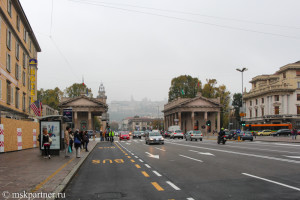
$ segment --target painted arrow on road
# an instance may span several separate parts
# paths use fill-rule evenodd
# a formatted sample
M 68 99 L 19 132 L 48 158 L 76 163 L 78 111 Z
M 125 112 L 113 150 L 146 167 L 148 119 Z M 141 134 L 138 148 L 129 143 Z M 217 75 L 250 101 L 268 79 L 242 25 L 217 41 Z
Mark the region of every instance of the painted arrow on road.
M 144 153 L 148 154 L 149 157 L 159 159 L 159 155 L 155 155 L 148 153 L 150 152 L 146 152 Z

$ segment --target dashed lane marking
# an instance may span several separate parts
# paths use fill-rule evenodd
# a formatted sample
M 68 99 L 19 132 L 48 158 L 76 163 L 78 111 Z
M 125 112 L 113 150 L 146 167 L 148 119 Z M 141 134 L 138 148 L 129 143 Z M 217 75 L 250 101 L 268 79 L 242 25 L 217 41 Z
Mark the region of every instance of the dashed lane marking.
M 144 171 L 140 172 L 146 177 L 150 177 L 148 173 Z
M 140 159 L 138 160 L 143 163 L 144 161 Z
M 182 155 L 179 155 L 179 156 L 187 158 L 193 160 L 200 162 L 204 162 L 201 160 L 200 160 L 186 156 Z
M 166 151 L 166 150 L 156 147 L 155 148 L 162 151 Z
M 164 191 L 164 189 L 156 182 L 151 182 L 152 185 L 159 191 Z
M 136 164 L 135 165 L 137 168 L 141 168 L 140 165 Z
M 138 156 L 133 156 L 136 158 L 138 158 Z
M 177 190 L 181 190 L 181 189 L 171 182 L 170 181 L 166 181 L 166 183 L 170 185 L 173 189 Z
M 130 158 L 132 157 L 128 156 L 126 157 Z
M 147 164 L 144 165 L 148 168 L 152 168 Z
M 156 171 L 153 171 L 153 173 L 160 177 L 161 176 L 163 176 Z
M 132 158 L 131 161 L 132 162 L 134 163 L 135 162 Z

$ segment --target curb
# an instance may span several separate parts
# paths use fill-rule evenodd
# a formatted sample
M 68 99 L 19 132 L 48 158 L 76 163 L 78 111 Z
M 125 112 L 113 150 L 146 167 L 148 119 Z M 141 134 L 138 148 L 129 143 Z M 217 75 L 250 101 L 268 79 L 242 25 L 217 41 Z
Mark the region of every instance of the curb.
M 94 149 L 97 146 L 98 142 L 97 142 L 93 148 L 83 157 L 81 157 L 81 159 L 71 171 L 64 179 L 56 188 L 52 193 L 55 193 L 55 198 L 48 198 L 45 200 L 50 200 L 57 199 L 57 195 L 58 193 L 62 193 L 66 187 L 69 182 L 70 182 L 73 177 L 77 172 L 83 163 Z
M 263 142 L 267 142 L 274 143 L 272 142 L 282 143 L 286 143 L 291 144 L 295 143 L 296 144 L 300 143 L 300 141 L 295 142 L 283 141 L 277 141 L 263 140 L 253 140 L 256 141 Z

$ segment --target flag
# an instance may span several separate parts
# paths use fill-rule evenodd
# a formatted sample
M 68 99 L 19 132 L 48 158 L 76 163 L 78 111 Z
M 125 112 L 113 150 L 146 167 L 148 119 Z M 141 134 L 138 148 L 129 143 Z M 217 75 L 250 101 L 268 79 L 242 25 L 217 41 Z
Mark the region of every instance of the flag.
M 39 100 L 36 101 L 30 105 L 31 110 L 32 109 L 36 116 L 41 116 L 42 112 L 42 102 Z
M 198 89 L 200 86 L 200 81 L 198 79 Z
M 185 95 L 185 93 L 183 89 L 181 91 L 182 95 Z

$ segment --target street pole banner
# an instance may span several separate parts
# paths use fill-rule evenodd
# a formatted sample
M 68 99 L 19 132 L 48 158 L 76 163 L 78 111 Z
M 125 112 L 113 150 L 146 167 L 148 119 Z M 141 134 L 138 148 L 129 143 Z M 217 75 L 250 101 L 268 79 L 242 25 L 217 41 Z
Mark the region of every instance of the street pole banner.
M 22 150 L 22 129 L 21 128 L 17 128 L 17 136 L 18 150 Z
M 4 129 L 3 124 L 0 124 L 0 152 L 4 152 Z
M 36 129 L 33 129 L 33 147 L 36 147 L 37 145 L 36 131 Z

